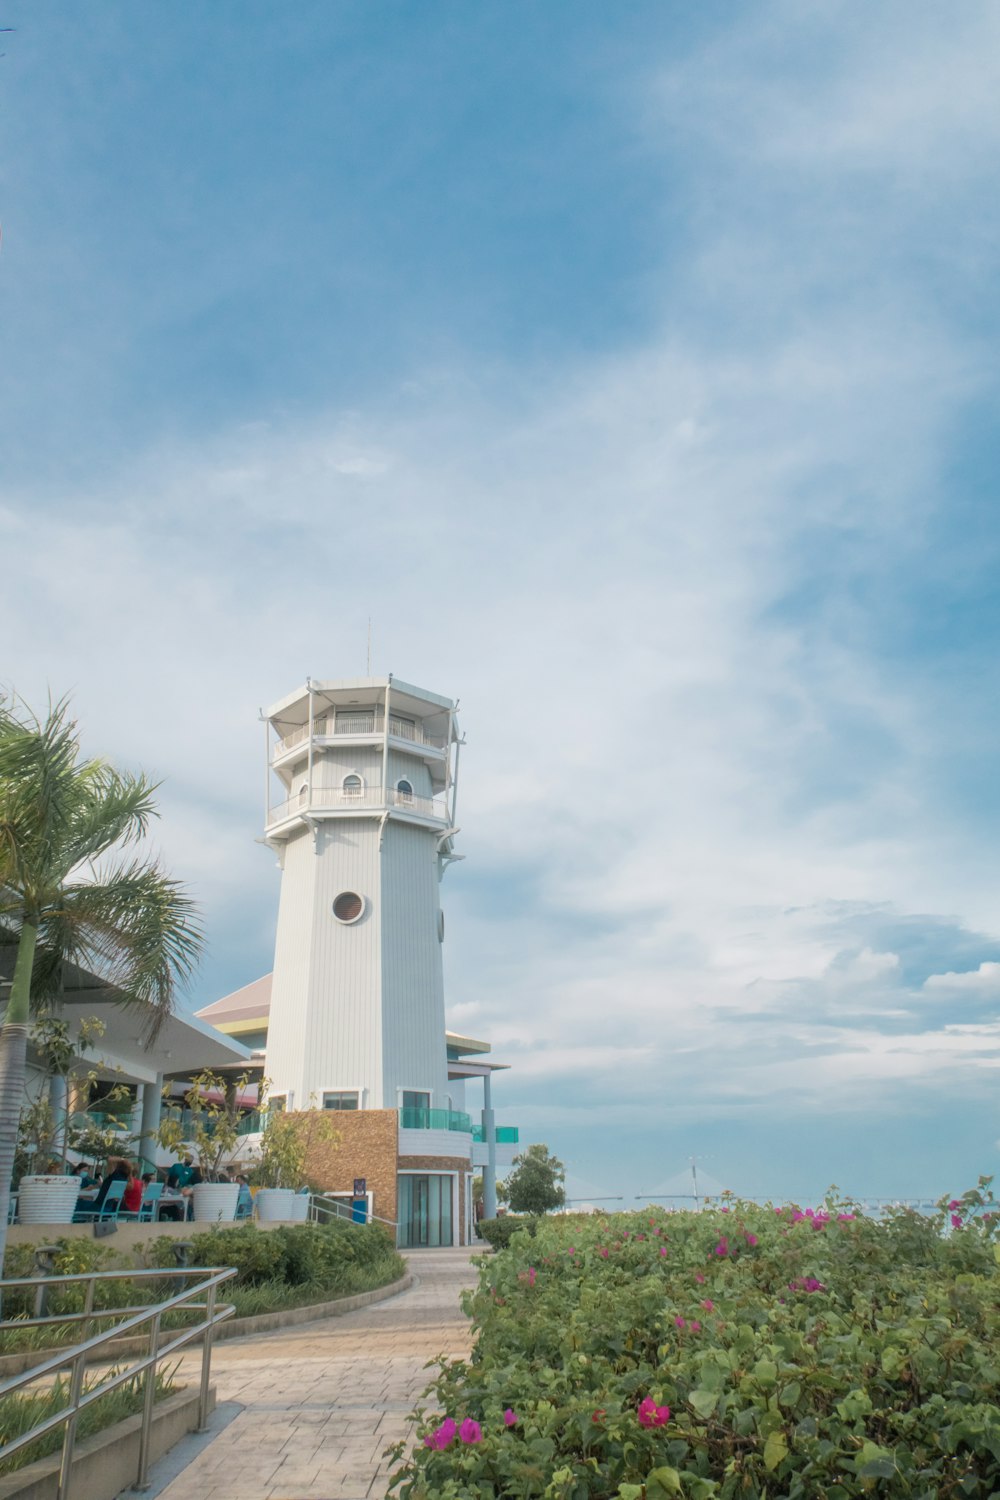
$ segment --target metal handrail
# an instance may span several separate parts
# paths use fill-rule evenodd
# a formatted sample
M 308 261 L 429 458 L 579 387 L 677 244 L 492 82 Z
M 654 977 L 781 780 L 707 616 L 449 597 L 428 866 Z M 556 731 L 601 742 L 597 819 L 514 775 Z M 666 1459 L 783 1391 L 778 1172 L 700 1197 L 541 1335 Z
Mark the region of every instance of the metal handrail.
M 3 1446 L 4 1459 L 62 1425 L 64 1434 L 56 1500 L 69 1500 L 78 1415 L 108 1393 L 145 1372 L 136 1489 L 148 1487 L 151 1424 L 153 1416 L 157 1367 L 161 1361 L 203 1333 L 202 1360 L 198 1412 L 198 1431 L 206 1430 L 211 1356 L 214 1327 L 235 1314 L 232 1304 L 216 1305 L 216 1287 L 237 1274 L 234 1267 L 180 1267 L 146 1269 L 126 1272 L 100 1272 L 14 1278 L 0 1281 L 0 1294 L 9 1289 L 35 1287 L 43 1291 L 55 1285 L 89 1283 L 84 1301 L 90 1305 L 80 1314 L 0 1322 L 0 1329 L 20 1328 L 130 1313 L 113 1328 L 53 1355 L 22 1374 L 0 1383 L 0 1399 L 71 1365 L 68 1405 Z M 133 1314 L 131 1309 L 92 1310 L 95 1284 L 102 1280 L 140 1280 L 153 1278 L 202 1279 L 194 1286 Z M 82 1388 L 87 1360 L 100 1348 L 149 1323 L 149 1353 L 123 1368 L 117 1366 L 86 1391 Z M 204 1320 L 183 1331 L 160 1347 L 161 1318 L 173 1309 L 205 1311 Z M 191 1303 L 191 1299 L 206 1292 L 205 1303 Z
M 310 1199 L 309 1211 L 312 1222 L 316 1222 L 315 1215 L 322 1211 L 335 1216 L 347 1217 L 348 1222 L 354 1222 L 352 1215 L 353 1211 L 345 1205 L 330 1199 L 313 1195 Z M 366 1211 L 365 1222 L 378 1222 L 394 1230 L 398 1229 L 397 1222 Z

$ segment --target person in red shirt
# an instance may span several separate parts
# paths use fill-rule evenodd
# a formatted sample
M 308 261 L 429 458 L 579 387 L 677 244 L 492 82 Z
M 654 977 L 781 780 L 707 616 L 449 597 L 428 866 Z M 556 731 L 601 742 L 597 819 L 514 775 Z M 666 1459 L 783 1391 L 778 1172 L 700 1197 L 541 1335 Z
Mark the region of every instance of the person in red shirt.
M 129 1179 L 123 1195 L 122 1207 L 126 1212 L 137 1213 L 141 1206 L 144 1189 L 144 1185 L 137 1163 L 129 1163 Z

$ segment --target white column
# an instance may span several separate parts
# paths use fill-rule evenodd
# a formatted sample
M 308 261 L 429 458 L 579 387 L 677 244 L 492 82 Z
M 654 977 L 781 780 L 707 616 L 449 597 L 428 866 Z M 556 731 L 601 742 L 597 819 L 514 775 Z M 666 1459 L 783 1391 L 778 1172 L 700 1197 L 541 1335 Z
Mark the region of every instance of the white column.
M 482 1115 L 483 1133 L 487 1148 L 487 1162 L 483 1170 L 483 1187 L 484 1217 L 488 1219 L 495 1218 L 497 1206 L 496 1193 L 496 1148 L 495 1119 L 491 1101 L 491 1081 L 489 1071 L 483 1074 L 484 1104 Z
M 141 1116 L 137 1152 L 141 1167 L 147 1170 L 156 1168 L 156 1138 L 160 1120 L 163 1083 L 163 1076 L 161 1072 L 153 1082 L 143 1084 L 141 1090 Z

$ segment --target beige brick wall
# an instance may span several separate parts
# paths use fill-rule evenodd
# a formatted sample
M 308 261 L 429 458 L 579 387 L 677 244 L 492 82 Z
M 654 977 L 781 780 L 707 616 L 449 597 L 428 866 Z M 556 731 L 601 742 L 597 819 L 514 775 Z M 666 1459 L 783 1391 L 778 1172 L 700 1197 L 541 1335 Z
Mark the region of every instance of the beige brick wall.
M 339 1145 L 321 1142 L 311 1144 L 307 1150 L 305 1173 L 307 1180 L 315 1189 L 341 1193 L 351 1193 L 355 1178 L 364 1177 L 373 1196 L 372 1210 L 376 1216 L 395 1222 L 397 1202 L 396 1174 L 398 1117 L 395 1110 L 331 1111 L 339 1136 Z M 309 1115 L 315 1116 L 315 1111 L 294 1112 L 308 1134 Z

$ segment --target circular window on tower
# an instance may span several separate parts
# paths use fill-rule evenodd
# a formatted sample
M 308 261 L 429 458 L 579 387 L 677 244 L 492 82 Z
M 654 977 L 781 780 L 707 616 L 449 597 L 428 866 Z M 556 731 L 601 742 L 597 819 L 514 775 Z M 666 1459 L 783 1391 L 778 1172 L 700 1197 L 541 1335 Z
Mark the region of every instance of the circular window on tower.
M 353 924 L 363 915 L 365 908 L 365 902 L 362 896 L 352 891 L 340 892 L 333 902 L 333 913 L 337 920 L 344 924 Z

